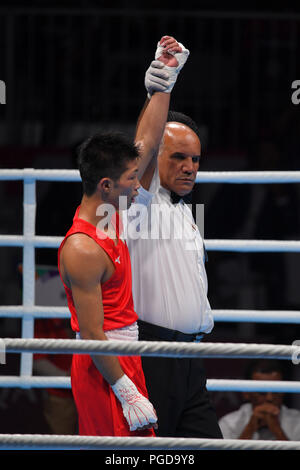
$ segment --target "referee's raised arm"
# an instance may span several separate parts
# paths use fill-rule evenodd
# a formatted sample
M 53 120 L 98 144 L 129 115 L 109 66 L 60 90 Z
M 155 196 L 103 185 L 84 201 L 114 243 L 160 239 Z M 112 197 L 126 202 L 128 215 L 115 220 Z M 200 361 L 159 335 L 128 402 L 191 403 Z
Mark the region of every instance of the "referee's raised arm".
M 156 49 L 155 58 L 151 63 L 145 74 L 145 85 L 147 92 L 147 98 L 138 119 L 136 131 L 135 141 L 139 148 L 141 158 L 139 164 L 139 169 L 138 176 L 144 189 L 149 189 L 149 188 L 156 164 L 156 160 L 163 135 L 169 109 L 170 99 L 170 94 L 175 83 L 179 72 L 187 59 L 189 52 L 185 49 L 173 38 L 169 36 L 163 36 L 159 42 Z

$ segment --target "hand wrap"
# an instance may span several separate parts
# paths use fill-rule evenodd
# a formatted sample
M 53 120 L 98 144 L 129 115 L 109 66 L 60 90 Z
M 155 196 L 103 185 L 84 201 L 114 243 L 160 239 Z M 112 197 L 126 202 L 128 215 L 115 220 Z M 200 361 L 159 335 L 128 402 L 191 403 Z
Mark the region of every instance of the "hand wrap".
M 156 92 L 161 92 L 170 93 L 175 85 L 178 75 L 187 60 L 190 53 L 181 43 L 177 43 L 183 51 L 179 52 L 168 50 L 167 53 L 174 56 L 178 62 L 178 66 L 169 66 L 164 64 L 160 59 L 166 51 L 159 40 L 155 54 L 155 60 L 152 62 L 145 75 L 145 86 L 148 94 L 148 98 L 151 98 L 151 95 Z
M 122 405 L 123 413 L 127 421 L 131 431 L 135 431 L 137 429 L 150 424 L 155 424 L 157 421 L 157 417 L 153 406 L 146 397 L 145 397 L 139 392 L 134 384 L 127 375 L 123 375 L 115 384 L 111 386 L 114 393 Z

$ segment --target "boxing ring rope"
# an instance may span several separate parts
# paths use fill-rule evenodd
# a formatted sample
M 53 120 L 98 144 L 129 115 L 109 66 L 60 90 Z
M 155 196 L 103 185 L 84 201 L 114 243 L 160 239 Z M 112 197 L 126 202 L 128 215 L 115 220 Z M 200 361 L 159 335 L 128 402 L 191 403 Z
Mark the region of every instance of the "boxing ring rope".
M 196 179 L 196 183 L 250 183 L 250 184 L 259 183 L 265 184 L 268 183 L 300 183 L 300 171 L 202 171 L 198 171 Z M 81 182 L 78 170 L 63 170 L 41 169 L 26 168 L 24 169 L 0 169 L 0 180 L 23 180 L 27 179 L 31 180 L 48 181 Z
M 137 342 L 119 341 L 72 340 L 52 339 L 18 339 L 3 338 L 2 343 L 6 352 L 11 353 L 27 352 L 61 354 L 75 353 L 79 354 L 124 355 L 128 356 L 133 355 L 174 357 L 235 358 L 272 358 L 289 360 L 298 358 L 300 351 L 299 346 L 232 343 L 194 343 L 142 341 Z M 300 382 L 237 380 L 212 379 L 207 381 L 207 388 L 211 391 L 229 390 L 233 391 L 264 391 L 296 393 L 300 391 Z M 69 377 L 10 377 L 0 376 L 0 386 L 28 388 L 32 387 L 43 388 L 48 387 L 67 388 L 71 386 Z
M 43 170 L 27 168 L 23 169 L 0 169 L 0 180 L 24 180 L 24 202 L 23 235 L 0 235 L 0 246 L 18 246 L 23 248 L 23 301 L 21 306 L 0 307 L 0 316 L 22 318 L 22 338 L 33 338 L 35 318 L 48 318 L 67 317 L 67 309 L 41 307 L 34 305 L 35 291 L 35 248 L 58 248 L 63 238 L 58 237 L 35 236 L 36 193 L 36 181 L 55 181 L 76 182 L 80 181 L 79 170 Z M 209 183 L 215 182 L 238 183 L 300 183 L 300 171 L 235 172 L 198 172 L 196 182 Z M 234 251 L 250 251 L 254 252 L 271 251 L 285 251 L 300 252 L 300 241 L 254 240 L 205 240 L 207 250 Z M 234 310 L 213 311 L 215 321 L 245 321 L 266 322 L 275 321 L 279 323 L 299 323 L 300 317 L 300 312 L 295 311 L 285 312 Z M 24 352 L 21 356 L 21 377 L 30 377 L 32 373 L 32 354 Z
M 300 312 L 295 310 L 270 310 L 230 309 L 213 309 L 212 311 L 215 321 L 224 322 L 236 322 L 275 323 L 292 323 L 296 324 L 300 323 Z M 21 306 L 0 306 L 0 318 L 21 318 L 27 315 L 32 316 L 35 318 L 59 318 L 63 319 L 70 318 L 70 313 L 68 307 L 36 306 L 29 310 Z
M 68 318 L 70 314 L 67 308 L 57 307 L 43 307 L 35 305 L 35 248 L 57 248 L 64 237 L 35 236 L 36 197 L 36 181 L 53 181 L 76 182 L 80 181 L 79 170 L 40 170 L 27 168 L 18 170 L 6 169 L 0 170 L 0 181 L 13 181 L 20 180 L 24 182 L 23 235 L 0 235 L 0 246 L 23 247 L 23 297 L 21 306 L 0 306 L 0 317 L 22 318 L 22 338 L 18 339 L 7 338 L 0 340 L 8 352 L 16 351 L 21 352 L 20 377 L 0 376 L 0 387 L 42 388 L 47 387 L 70 388 L 70 377 L 32 377 L 32 352 L 38 351 L 37 346 L 41 347 L 43 341 L 48 342 L 42 351 L 53 354 L 56 348 L 61 353 L 77 350 L 82 354 L 87 342 L 72 340 L 41 340 L 33 339 L 35 318 Z M 144 438 L 110 438 L 69 436 L 9 435 L 0 435 L 0 448 L 10 449 L 35 448 L 72 448 L 123 449 L 229 449 L 300 449 L 300 442 L 256 441 L 157 438 L 153 440 Z M 234 344 L 228 343 L 202 343 L 198 344 L 151 342 L 131 343 L 132 351 L 128 350 L 128 343 L 123 346 L 122 341 L 99 342 L 93 354 L 117 354 L 164 355 L 175 357 L 248 357 L 276 357 L 282 359 L 296 358 L 300 347 L 281 345 Z M 236 171 L 232 172 L 198 172 L 196 182 L 201 183 L 261 184 L 282 183 L 300 183 L 300 171 L 263 171 L 259 172 Z M 206 249 L 214 251 L 249 252 L 300 252 L 300 241 L 292 240 L 222 240 L 205 240 Z M 300 311 L 218 310 L 213 310 L 214 321 L 242 322 L 300 323 Z M 300 382 L 221 380 L 211 379 L 206 382 L 208 390 L 299 392 Z M 65 341 L 71 341 L 67 348 Z M 92 351 L 89 343 L 88 352 Z
M 222 379 L 208 379 L 206 388 L 210 391 L 224 391 L 247 392 L 263 392 L 286 393 L 300 393 L 300 382 L 298 381 L 289 382 L 281 381 L 265 381 Z M 71 389 L 71 382 L 70 377 L 42 377 L 35 376 L 31 377 L 5 376 L 0 376 L 0 381 L 1 387 L 10 388 L 20 388 L 24 389 L 35 388 L 50 388 Z
M 292 360 L 300 351 L 300 346 L 294 345 L 281 345 L 265 344 L 243 343 L 199 343 L 159 341 L 129 341 L 119 340 L 115 341 L 111 340 L 107 341 L 64 339 L 39 339 L 3 338 L 0 345 L 5 348 L 5 351 L 10 353 L 29 352 L 53 354 L 91 354 L 129 356 L 141 355 L 141 356 L 184 357 L 197 358 L 195 357 L 210 358 L 261 358 L 266 357 L 274 359 Z
M 32 435 L 28 434 L 18 435 L 10 435 L 0 434 L 0 449 L 11 450 L 41 450 L 45 449 L 50 450 L 129 450 L 233 450 L 300 450 L 300 442 L 294 441 L 274 441 L 264 440 L 260 441 L 248 440 L 218 439 L 178 438 L 170 438 L 116 437 L 80 436 L 67 435 L 63 436 L 57 435 Z
M 215 251 L 248 252 L 300 252 L 300 241 L 257 240 L 220 240 L 222 239 L 214 240 L 205 240 L 206 250 Z M 21 247 L 34 244 L 36 248 L 58 248 L 64 237 L 55 237 L 39 236 L 29 237 L 14 235 L 0 235 L 0 246 Z

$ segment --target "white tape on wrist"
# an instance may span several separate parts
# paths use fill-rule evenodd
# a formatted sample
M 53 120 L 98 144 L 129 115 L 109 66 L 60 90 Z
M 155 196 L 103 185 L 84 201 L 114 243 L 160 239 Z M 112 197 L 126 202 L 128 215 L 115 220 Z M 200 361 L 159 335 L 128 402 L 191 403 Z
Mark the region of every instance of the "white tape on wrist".
M 177 59 L 178 63 L 177 67 L 172 67 L 165 65 L 164 70 L 169 71 L 168 88 L 163 92 L 170 93 L 174 85 L 177 79 L 179 73 L 183 67 L 188 58 L 190 53 L 188 49 L 187 49 L 180 43 L 177 44 L 182 48 L 182 52 L 178 52 L 168 51 L 168 53 L 172 55 Z M 158 43 L 155 55 L 155 59 L 158 60 L 158 58 L 162 56 L 165 51 L 165 49 Z
M 113 391 L 120 402 L 122 406 L 123 413 L 126 419 L 131 431 L 135 431 L 137 429 L 147 425 L 156 423 L 157 419 L 155 411 L 152 405 L 147 398 L 140 394 L 133 382 L 129 378 L 125 373 L 115 384 L 111 386 Z

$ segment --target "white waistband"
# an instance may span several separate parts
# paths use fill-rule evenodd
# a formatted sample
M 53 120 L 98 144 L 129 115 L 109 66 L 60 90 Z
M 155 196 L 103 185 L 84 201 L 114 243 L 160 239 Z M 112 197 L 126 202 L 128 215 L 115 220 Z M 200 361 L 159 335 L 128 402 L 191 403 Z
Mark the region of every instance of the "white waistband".
M 138 325 L 136 321 L 132 324 L 121 328 L 105 331 L 105 334 L 109 340 L 117 340 L 138 341 Z M 80 332 L 76 332 L 76 339 L 80 339 Z

